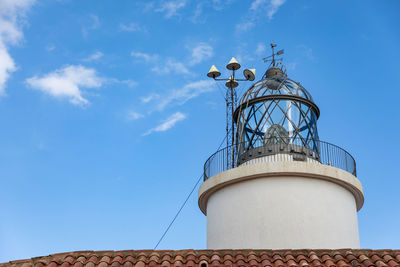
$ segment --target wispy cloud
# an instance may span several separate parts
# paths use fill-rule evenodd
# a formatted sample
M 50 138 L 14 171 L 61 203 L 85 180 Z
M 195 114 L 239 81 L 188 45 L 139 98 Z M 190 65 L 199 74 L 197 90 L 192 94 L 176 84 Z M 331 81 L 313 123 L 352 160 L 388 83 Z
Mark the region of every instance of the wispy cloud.
M 256 55 L 260 56 L 264 54 L 266 49 L 266 46 L 264 44 L 260 43 L 259 44 L 258 42 L 257 47 L 255 51 Z
M 155 93 L 153 93 L 145 97 L 143 97 L 140 99 L 142 103 L 147 103 L 155 99 L 161 98 L 160 97 L 160 95 Z
M 89 62 L 92 61 L 96 61 L 103 57 L 104 54 L 102 52 L 98 51 L 95 52 L 87 57 L 88 58 L 84 58 L 83 61 Z
M 56 48 L 54 44 L 50 44 L 45 47 L 46 51 L 51 52 L 55 50 Z
M 278 11 L 279 7 L 283 5 L 286 1 L 287 0 L 271 0 L 268 6 L 267 7 L 267 15 L 269 19 L 272 19 L 276 12 Z
M 235 29 L 238 32 L 243 32 L 247 31 L 256 25 L 255 24 L 253 21 L 246 21 L 241 23 L 236 24 Z
M 287 64 L 286 62 L 286 66 L 288 70 L 295 70 L 297 66 L 297 62 L 288 62 Z
M 313 62 L 317 61 L 316 60 L 316 56 L 315 58 L 312 48 L 309 47 L 303 44 L 304 45 L 299 45 L 298 47 L 301 51 L 302 54 L 309 60 Z
M 121 31 L 132 32 L 147 32 L 147 29 L 143 26 L 142 26 L 137 23 L 131 23 L 127 24 L 120 24 L 120 29 Z
M 128 86 L 129 87 L 134 87 L 138 85 L 139 84 L 135 81 L 128 79 L 124 80 L 120 80 L 115 78 L 102 78 L 103 81 L 109 83 L 123 84 Z
M 143 114 L 133 111 L 129 111 L 127 115 L 127 119 L 131 121 L 133 120 L 137 120 L 143 118 L 144 116 Z
M 88 20 L 84 26 L 82 28 L 82 33 L 84 37 L 88 37 L 87 36 L 90 30 L 94 30 L 99 28 L 101 24 L 100 20 L 98 16 L 93 14 L 89 14 L 87 18 Z
M 203 8 L 204 2 L 199 2 L 201 3 L 197 3 L 193 16 L 190 18 L 189 19 L 191 22 L 196 23 L 203 23 L 207 20 L 206 19 L 203 13 Z
M 9 53 L 8 49 L 10 45 L 15 45 L 19 43 L 23 38 L 23 33 L 21 29 L 21 23 L 27 10 L 35 3 L 35 0 L 2 0 L 0 3 L 0 95 L 5 95 L 5 91 L 6 83 L 10 76 L 12 72 L 16 71 L 17 67 L 13 59 Z
M 235 28 L 236 32 L 245 32 L 249 30 L 255 26 L 257 21 L 261 18 L 266 15 L 269 20 L 272 20 L 274 16 L 282 5 L 287 1 L 285 0 L 254 0 L 250 5 L 248 13 L 244 17 L 241 23 L 236 24 Z
M 156 54 L 151 55 L 153 54 L 144 53 L 140 52 L 132 51 L 131 54 L 132 57 L 137 59 L 144 60 L 146 62 L 155 62 L 160 57 Z
M 199 43 L 193 47 L 191 51 L 191 55 L 192 59 L 190 61 L 190 65 L 194 65 L 202 62 L 203 61 L 208 59 L 213 56 L 213 48 L 209 45 L 205 43 Z
M 267 17 L 270 19 L 272 19 L 275 13 L 278 11 L 279 7 L 283 5 L 286 1 L 287 0 L 255 0 L 251 3 L 250 10 L 255 11 L 262 9 L 266 9 L 267 13 Z
M 176 112 L 163 121 L 162 123 L 155 127 L 149 130 L 142 135 L 145 136 L 155 132 L 163 132 L 168 130 L 175 126 L 178 122 L 183 120 L 186 119 L 187 116 L 184 114 L 180 112 Z
M 155 9 L 155 12 L 160 12 L 165 14 L 164 17 L 166 18 L 170 18 L 177 15 L 178 10 L 186 6 L 186 0 L 177 0 L 175 1 L 162 1 L 160 6 Z
M 173 58 L 162 59 L 156 54 L 150 54 L 141 52 L 133 51 L 132 50 L 131 55 L 132 57 L 143 61 L 147 63 L 151 63 L 152 66 L 151 71 L 152 71 L 158 74 L 163 75 L 172 73 L 179 74 L 183 74 L 187 75 L 191 74 L 191 73 L 188 68 L 185 64 Z
M 156 106 L 159 111 L 163 110 L 169 105 L 177 104 L 178 105 L 182 105 L 189 100 L 194 98 L 204 93 L 213 91 L 215 88 L 215 82 L 210 80 L 199 80 L 201 81 L 192 82 L 185 85 L 181 89 L 171 91 L 170 94 L 162 98 L 160 102 Z
M 191 73 L 188 69 L 183 63 L 176 60 L 172 58 L 170 58 L 166 60 L 166 62 L 162 65 L 158 64 L 151 69 L 152 71 L 157 73 L 158 74 L 168 74 L 172 73 L 179 74 L 191 74 Z
M 90 102 L 82 96 L 85 92 L 84 89 L 97 88 L 101 87 L 104 80 L 98 76 L 94 69 L 84 67 L 80 65 L 69 65 L 49 73 L 41 77 L 35 76 L 26 80 L 27 84 L 34 89 L 41 91 L 55 98 L 67 98 L 72 104 L 84 106 Z

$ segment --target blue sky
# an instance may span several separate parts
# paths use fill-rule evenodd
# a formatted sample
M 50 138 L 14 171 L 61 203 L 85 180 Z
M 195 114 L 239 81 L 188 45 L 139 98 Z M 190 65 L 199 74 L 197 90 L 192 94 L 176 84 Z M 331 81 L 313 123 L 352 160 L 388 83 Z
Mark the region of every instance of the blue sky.
M 321 111 L 318 127 L 320 139 L 342 146 L 357 160 L 358 176 L 365 189 L 365 205 L 359 213 L 361 248 L 400 248 L 400 230 L 398 153 L 400 149 L 398 140 L 400 125 L 398 71 L 400 35 L 400 3 L 396 1 L 337 1 L 273 0 L 137 1 L 123 0 L 109 1 L 87 0 L 0 0 L 0 204 L 0 262 L 75 250 L 97 250 L 148 249 L 153 247 L 202 172 L 203 163 L 217 148 L 225 133 L 225 109 L 221 86 L 204 76 L 213 63 L 227 76 L 225 65 L 233 55 L 246 68 L 257 68 L 256 77 L 260 79 L 267 66 L 261 59 L 270 53 L 268 43 L 275 42 L 285 50 L 284 60 L 290 77 L 308 89 Z M 165 249 L 206 248 L 206 217 L 198 210 L 196 192 L 159 247 Z M 240 83 L 240 92 L 250 86 L 249 82 Z

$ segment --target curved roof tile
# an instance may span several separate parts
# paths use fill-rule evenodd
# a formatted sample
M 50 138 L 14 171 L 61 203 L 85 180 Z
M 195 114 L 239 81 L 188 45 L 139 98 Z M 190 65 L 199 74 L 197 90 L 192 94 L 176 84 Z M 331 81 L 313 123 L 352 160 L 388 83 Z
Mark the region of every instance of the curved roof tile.
M 209 267 L 241 267 L 318 267 L 400 267 L 400 250 L 362 250 L 342 249 L 340 250 L 180 250 L 176 251 L 172 250 L 147 250 L 103 251 L 79 251 L 64 253 L 53 254 L 48 256 L 38 257 L 29 259 L 12 261 L 5 263 L 0 263 L 0 267 L 160 267 L 200 267 L 206 265 Z

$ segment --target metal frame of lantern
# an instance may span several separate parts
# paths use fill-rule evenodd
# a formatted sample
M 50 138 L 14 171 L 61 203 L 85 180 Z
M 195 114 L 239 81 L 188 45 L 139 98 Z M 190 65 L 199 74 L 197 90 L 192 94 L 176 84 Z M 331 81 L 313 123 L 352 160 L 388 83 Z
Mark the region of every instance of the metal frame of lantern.
M 204 164 L 204 180 L 214 175 L 238 166 L 261 162 L 288 161 L 298 161 L 317 162 L 342 169 L 356 176 L 356 164 L 354 158 L 345 150 L 335 145 L 319 140 L 317 123 L 320 113 L 319 108 L 314 102 L 309 92 L 299 83 L 288 78 L 285 66 L 281 62 L 282 58 L 276 58 L 283 54 L 285 50 L 280 50 L 275 53 L 274 49 L 277 45 L 271 44 L 272 52 L 271 56 L 264 58 L 264 62 L 271 62 L 262 79 L 251 86 L 243 95 L 238 106 L 232 114 L 232 128 L 236 126 L 236 131 L 229 134 L 228 128 L 231 124 L 227 123 L 227 135 L 233 141 L 227 143 L 227 147 L 219 150 L 210 156 Z M 235 63 L 238 68 L 234 69 L 227 68 L 233 71 L 233 75 L 226 79 L 215 79 L 222 74 L 213 65 L 207 75 L 216 80 L 223 80 L 227 81 L 226 85 L 229 89 L 227 95 L 231 92 L 231 96 L 236 96 L 235 88 L 239 79 L 235 79 L 234 73 L 240 66 L 233 57 L 230 63 Z M 244 75 L 248 79 L 255 73 L 251 70 L 245 70 Z M 227 120 L 231 108 L 227 103 Z M 227 97 L 227 102 L 234 103 L 234 97 L 230 101 Z M 246 75 L 250 72 L 250 76 Z
M 246 154 L 253 156 L 252 150 L 256 148 L 264 147 L 268 148 L 263 152 L 257 149 L 257 154 L 274 154 L 279 153 L 279 151 L 296 149 L 300 146 L 310 151 L 314 158 L 318 158 L 319 152 L 319 140 L 317 128 L 317 121 L 320 113 L 318 106 L 314 103 L 310 94 L 299 84 L 288 78 L 285 66 L 282 63 L 282 58 L 276 58 L 283 54 L 285 50 L 273 51 L 277 44 L 271 44 L 272 54 L 271 56 L 264 58 L 264 62 L 272 62 L 260 81 L 251 86 L 246 92 L 241 99 L 241 103 L 235 111 L 233 117 L 237 127 L 237 150 L 236 158 L 238 164 L 246 160 Z
M 253 149 L 266 145 L 278 145 L 276 144 L 288 145 L 296 143 L 296 146 L 302 146 L 313 151 L 318 155 L 319 151 L 319 140 L 317 128 L 317 121 L 320 113 L 317 105 L 313 102 L 310 94 L 299 84 L 285 77 L 282 81 L 278 78 L 267 77 L 253 85 L 243 96 L 241 102 L 235 112 L 233 117 L 237 127 L 237 143 L 238 145 L 236 158 L 242 163 L 241 155 Z M 286 149 L 292 149 L 292 146 L 286 146 Z

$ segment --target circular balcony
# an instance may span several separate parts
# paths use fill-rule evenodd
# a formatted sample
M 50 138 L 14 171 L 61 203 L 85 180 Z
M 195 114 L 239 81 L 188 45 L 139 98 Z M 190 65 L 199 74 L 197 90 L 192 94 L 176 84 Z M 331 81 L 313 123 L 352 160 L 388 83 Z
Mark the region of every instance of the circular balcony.
M 356 163 L 353 157 L 345 150 L 333 144 L 318 140 L 313 142 L 313 147 L 309 144 L 304 144 L 304 140 L 300 138 L 292 138 L 289 140 L 269 140 L 260 144 L 256 144 L 253 148 L 241 151 L 241 147 L 247 147 L 245 144 L 232 146 L 221 149 L 216 152 L 208 158 L 204 165 L 204 181 L 217 174 L 242 165 L 247 165 L 256 163 L 267 162 L 290 161 L 301 161 L 332 166 L 346 171 L 356 176 Z

